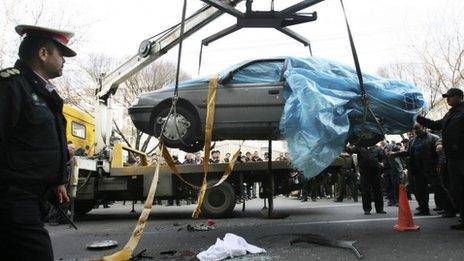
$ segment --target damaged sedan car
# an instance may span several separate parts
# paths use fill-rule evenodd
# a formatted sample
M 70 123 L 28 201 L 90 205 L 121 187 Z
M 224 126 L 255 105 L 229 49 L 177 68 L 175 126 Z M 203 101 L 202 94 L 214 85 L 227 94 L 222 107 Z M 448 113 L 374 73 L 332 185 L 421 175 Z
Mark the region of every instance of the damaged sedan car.
M 255 140 L 284 139 L 288 141 L 292 160 L 302 155 L 310 159 L 329 151 L 331 155 L 328 159 L 335 157 L 347 142 L 365 146 L 374 144 L 383 139 L 383 134 L 399 134 L 410 130 L 418 113 L 425 108 L 426 104 L 419 89 L 406 82 L 381 78 L 363 74 L 364 88 L 360 88 L 360 84 L 355 70 L 348 66 L 320 58 L 307 58 L 285 57 L 283 58 L 262 59 L 243 62 L 219 73 L 213 133 L 213 140 Z M 137 128 L 147 134 L 162 138 L 166 145 L 188 151 L 202 150 L 203 145 L 209 77 L 205 77 L 179 83 L 176 113 L 168 117 L 171 107 L 174 87 L 170 86 L 140 95 L 129 110 L 130 117 Z M 311 150 L 311 153 L 302 152 L 302 149 Z
M 280 138 L 279 125 L 284 103 L 283 90 L 284 83 L 283 74 L 286 58 L 255 60 L 242 63 L 220 73 L 217 88 L 215 117 L 214 121 L 213 140 L 233 140 L 248 139 L 257 140 L 276 139 Z M 162 136 L 165 144 L 169 147 L 179 148 L 185 151 L 197 151 L 203 148 L 203 133 L 206 117 L 206 111 L 209 77 L 185 81 L 179 84 L 179 96 L 176 108 L 176 116 L 167 117 L 171 108 L 174 86 L 168 86 L 155 91 L 141 94 L 129 109 L 130 116 L 135 126 L 144 133 L 158 137 Z M 166 125 L 161 133 L 164 124 Z

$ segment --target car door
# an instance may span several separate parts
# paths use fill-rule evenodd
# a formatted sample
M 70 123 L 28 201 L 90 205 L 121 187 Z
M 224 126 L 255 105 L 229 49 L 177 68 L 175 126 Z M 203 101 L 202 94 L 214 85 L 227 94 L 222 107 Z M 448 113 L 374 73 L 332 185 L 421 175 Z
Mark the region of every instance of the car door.
M 275 133 L 278 128 L 283 108 L 283 86 L 282 75 L 284 67 L 285 59 L 274 59 L 270 60 L 258 60 L 252 61 L 243 65 L 231 72 L 220 84 L 217 91 L 216 106 L 215 129 L 218 135 L 224 133 L 228 139 L 234 138 L 226 135 L 233 135 L 239 132 L 242 139 L 266 139 L 271 133 Z

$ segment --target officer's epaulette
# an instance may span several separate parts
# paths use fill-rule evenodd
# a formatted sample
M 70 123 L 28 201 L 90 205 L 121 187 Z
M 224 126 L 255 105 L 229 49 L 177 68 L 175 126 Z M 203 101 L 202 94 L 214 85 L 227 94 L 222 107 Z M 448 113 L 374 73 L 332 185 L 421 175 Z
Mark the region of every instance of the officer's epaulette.
M 20 70 L 19 70 L 16 68 L 8 68 L 0 70 L 0 80 L 3 79 L 7 79 L 13 76 L 16 76 L 21 74 Z

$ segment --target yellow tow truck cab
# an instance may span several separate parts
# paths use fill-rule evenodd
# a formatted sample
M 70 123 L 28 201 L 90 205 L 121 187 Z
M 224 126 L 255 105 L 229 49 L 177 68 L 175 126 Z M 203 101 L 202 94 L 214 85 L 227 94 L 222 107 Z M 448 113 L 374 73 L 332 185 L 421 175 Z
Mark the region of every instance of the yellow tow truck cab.
M 80 148 L 84 149 L 87 155 L 91 155 L 94 153 L 95 133 L 95 119 L 89 114 L 73 106 L 68 104 L 64 104 L 63 113 L 66 119 L 67 123 L 66 132 L 67 140 L 72 142 L 78 150 Z

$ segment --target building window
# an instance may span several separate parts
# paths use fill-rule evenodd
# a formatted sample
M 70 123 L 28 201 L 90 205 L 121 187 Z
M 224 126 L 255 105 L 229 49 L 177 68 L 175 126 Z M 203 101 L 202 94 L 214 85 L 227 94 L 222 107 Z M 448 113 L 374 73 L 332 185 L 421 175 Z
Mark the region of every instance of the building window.
M 86 129 L 85 125 L 72 121 L 71 129 L 72 133 L 72 135 L 79 138 L 84 139 L 86 138 Z

